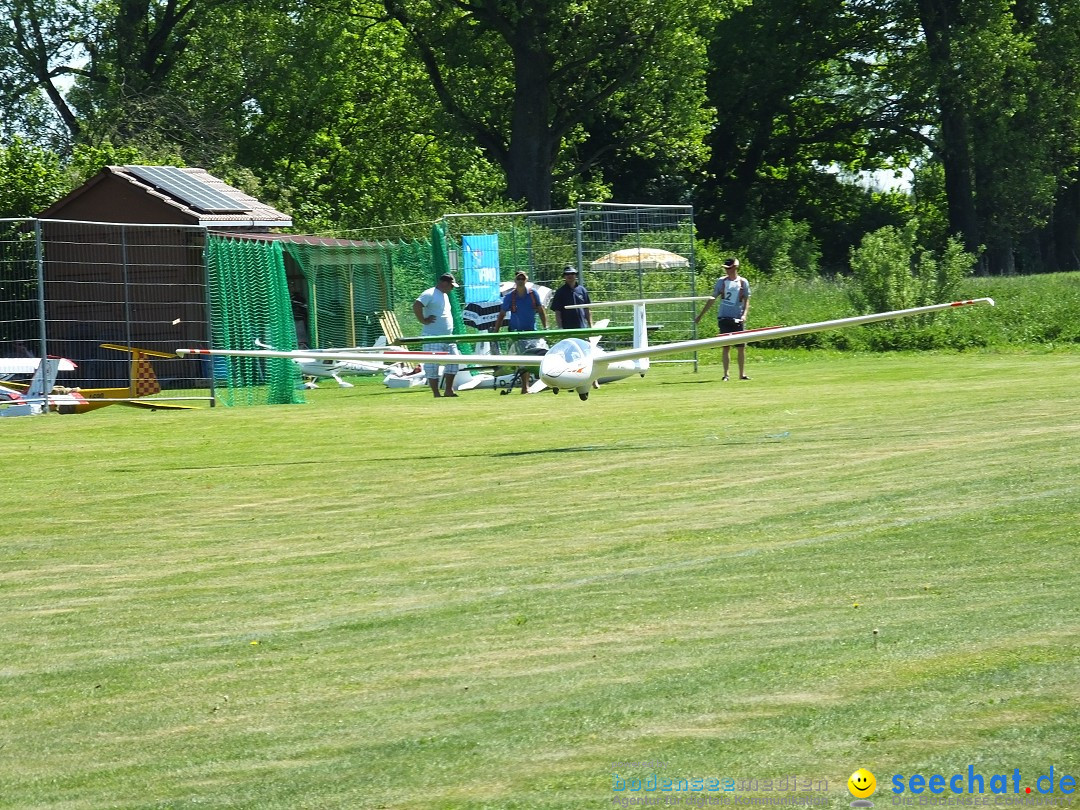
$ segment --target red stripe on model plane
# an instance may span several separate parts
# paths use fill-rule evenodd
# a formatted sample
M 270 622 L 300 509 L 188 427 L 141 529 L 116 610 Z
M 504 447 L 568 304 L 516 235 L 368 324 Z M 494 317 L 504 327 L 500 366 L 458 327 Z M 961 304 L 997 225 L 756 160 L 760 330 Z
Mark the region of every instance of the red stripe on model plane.
M 280 352 L 277 357 L 271 359 L 312 359 L 317 360 L 323 352 L 319 350 L 310 350 L 306 352 L 302 350 L 296 350 L 290 353 Z M 384 351 L 376 352 L 372 354 L 403 356 L 414 356 L 448 355 L 451 353 L 444 351 Z M 216 350 L 196 348 L 182 350 L 187 354 L 212 355 Z M 365 352 L 349 353 L 357 355 L 349 360 L 363 361 Z M 253 354 L 254 358 L 264 355 Z M 227 352 L 236 350 L 223 350 Z

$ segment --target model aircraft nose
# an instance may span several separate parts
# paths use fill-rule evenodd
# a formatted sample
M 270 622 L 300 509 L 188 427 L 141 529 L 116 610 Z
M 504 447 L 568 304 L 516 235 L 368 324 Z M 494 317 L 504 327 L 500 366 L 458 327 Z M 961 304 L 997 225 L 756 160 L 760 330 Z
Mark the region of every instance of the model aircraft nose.
M 569 338 L 555 344 L 542 359 L 540 369 L 540 378 L 548 385 L 555 388 L 574 388 L 587 384 L 591 381 L 592 367 L 591 346 L 586 342 L 576 338 Z

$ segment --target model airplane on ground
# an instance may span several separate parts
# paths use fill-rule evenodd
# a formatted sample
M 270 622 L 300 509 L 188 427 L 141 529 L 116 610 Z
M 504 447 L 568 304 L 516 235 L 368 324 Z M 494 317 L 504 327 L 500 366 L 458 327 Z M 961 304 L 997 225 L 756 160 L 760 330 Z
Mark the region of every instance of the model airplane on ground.
M 173 358 L 173 354 L 132 347 L 112 344 L 101 344 L 101 347 L 131 354 L 130 371 L 130 383 L 128 387 L 98 388 L 57 388 L 55 383 L 58 370 L 71 370 L 63 366 L 69 360 L 49 361 L 37 366 L 34 377 L 29 384 L 6 382 L 0 404 L 9 403 L 0 416 L 42 413 L 46 410 L 62 414 L 83 413 L 111 405 L 119 404 L 137 408 L 173 410 L 188 409 L 193 407 L 148 398 L 162 390 L 150 362 L 150 358 Z M 35 358 L 0 359 L 0 372 L 13 362 L 41 363 Z
M 543 356 L 548 350 L 548 339 L 561 335 L 568 336 L 587 337 L 594 346 L 605 336 L 612 334 L 630 334 L 634 327 L 610 327 L 608 319 L 602 319 L 591 328 L 525 331 L 496 333 L 408 338 L 398 341 L 404 343 L 421 341 L 454 343 L 475 342 L 483 353 L 488 345 L 497 345 L 493 357 L 504 356 L 497 348 L 499 343 L 527 340 L 535 343 L 536 347 L 527 351 L 528 355 Z M 503 363 L 482 366 L 468 365 L 459 370 L 453 382 L 453 390 L 460 391 L 480 389 L 497 390 L 506 395 L 521 382 L 520 371 L 523 366 Z M 391 389 L 429 390 L 422 365 L 399 365 L 384 376 L 384 384 Z M 528 393 L 538 393 L 547 387 L 542 380 L 536 379 L 529 386 Z M 649 325 L 648 332 L 661 327 Z
M 648 345 L 645 306 L 650 303 L 672 303 L 702 300 L 702 297 L 679 297 L 596 303 L 587 306 L 629 305 L 634 307 L 634 340 L 632 348 L 606 352 L 590 342 L 574 337 L 559 341 L 543 355 L 455 355 L 415 352 L 409 356 L 410 361 L 444 363 L 452 357 L 453 363 L 538 367 L 540 379 L 557 394 L 560 389 L 575 390 L 582 400 L 587 400 L 594 382 L 610 379 L 620 379 L 633 374 L 645 375 L 651 357 L 691 352 L 728 345 L 757 342 L 926 314 L 973 305 L 994 305 L 992 298 L 980 298 L 799 325 L 747 331 L 653 346 Z M 178 356 L 198 355 L 295 357 L 297 353 L 199 349 L 177 349 Z M 345 353 L 327 353 L 327 359 L 379 359 L 392 362 L 402 357 L 393 353 L 367 353 L 360 355 Z
M 389 368 L 387 364 L 381 361 L 347 360 L 333 360 L 323 358 L 324 350 L 306 349 L 297 351 L 294 360 L 303 376 L 307 378 L 333 378 L 341 388 L 350 388 L 354 385 L 342 379 L 342 374 L 369 376 L 386 372 Z M 383 337 L 379 337 L 373 347 L 362 347 L 346 349 L 333 349 L 324 351 L 342 352 L 384 351 L 390 348 Z M 257 339 L 254 343 L 261 348 L 273 351 L 273 347 Z M 317 382 L 305 382 L 306 388 L 317 388 Z
M 0 380 L 16 375 L 34 375 L 40 367 L 41 361 L 40 357 L 17 357 L 13 358 L 1 357 L 0 362 Z M 65 358 L 48 358 L 58 360 L 57 371 L 71 371 L 77 368 L 75 363 Z
M 12 387 L 0 385 L 0 417 L 32 415 L 44 412 L 48 398 L 48 392 L 53 389 L 59 371 L 75 370 L 76 366 L 72 361 L 60 358 L 48 358 L 44 362 L 39 358 L 0 358 L 0 375 L 6 376 L 33 373 L 30 384 L 11 383 Z

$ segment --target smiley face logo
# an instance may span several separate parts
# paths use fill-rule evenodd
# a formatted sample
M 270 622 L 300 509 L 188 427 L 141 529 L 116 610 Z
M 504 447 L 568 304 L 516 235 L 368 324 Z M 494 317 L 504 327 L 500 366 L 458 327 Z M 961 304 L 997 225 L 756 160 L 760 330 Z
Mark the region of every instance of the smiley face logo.
M 872 795 L 876 789 L 876 780 L 873 774 L 865 768 L 860 768 L 851 774 L 847 783 L 849 791 L 853 796 L 859 799 L 864 799 Z

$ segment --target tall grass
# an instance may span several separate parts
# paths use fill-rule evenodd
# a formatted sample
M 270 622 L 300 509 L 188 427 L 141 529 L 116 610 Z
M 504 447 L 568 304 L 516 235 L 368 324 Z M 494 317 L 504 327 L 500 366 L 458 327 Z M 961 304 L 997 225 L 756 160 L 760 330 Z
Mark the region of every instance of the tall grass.
M 960 313 L 944 313 L 927 320 L 898 322 L 841 331 L 816 333 L 761 345 L 761 348 L 825 348 L 841 350 L 943 349 L 1046 349 L 1075 347 L 1080 341 L 1080 272 L 1018 277 L 971 277 L 962 282 L 961 298 L 994 297 L 996 308 L 973 308 Z M 751 325 L 793 324 L 857 315 L 848 294 L 846 281 L 813 280 L 796 282 L 761 279 L 754 284 L 751 311 Z

